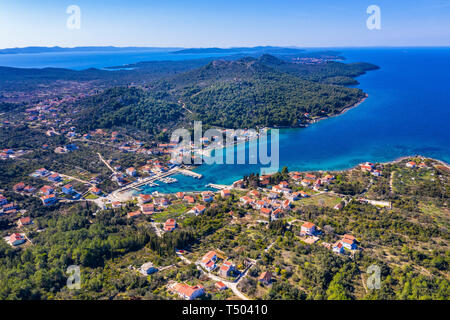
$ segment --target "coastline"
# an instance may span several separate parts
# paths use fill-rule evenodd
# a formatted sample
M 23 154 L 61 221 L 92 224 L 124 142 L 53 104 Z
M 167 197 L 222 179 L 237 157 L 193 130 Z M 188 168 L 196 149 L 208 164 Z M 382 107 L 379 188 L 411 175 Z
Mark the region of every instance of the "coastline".
M 255 136 L 240 142 L 236 141 L 228 145 L 224 145 L 220 147 L 203 149 L 197 154 L 204 156 L 211 157 L 212 152 L 215 152 L 226 148 L 253 141 L 259 139 L 259 133 Z M 335 117 L 343 114 L 349 110 L 358 106 L 366 100 L 369 96 L 366 92 L 364 97 L 352 104 L 346 107 L 340 112 L 334 115 L 319 118 L 312 121 L 308 123 L 309 124 L 303 127 L 306 127 L 310 124 L 333 117 Z M 278 127 L 264 127 L 259 131 L 267 131 L 273 129 L 278 129 Z M 134 196 L 134 192 L 131 192 L 131 194 L 121 195 L 125 198 Z M 348 169 L 332 171 L 331 172 L 343 171 L 348 170 L 352 170 L 353 168 Z M 202 165 L 200 165 L 193 169 L 193 172 L 197 168 Z M 183 191 L 186 192 L 197 192 L 195 191 Z M 288 127 L 286 127 L 293 129 L 297 127 Z M 227 187 L 232 187 L 232 184 Z M 306 172 L 305 170 L 300 172 Z M 162 192 L 160 195 L 164 195 Z
M 305 128 L 312 124 L 316 123 L 320 121 L 339 116 L 352 109 L 357 107 L 365 101 L 369 96 L 367 93 L 364 93 L 364 97 L 352 104 L 348 106 L 343 109 L 338 113 L 333 115 L 321 117 L 310 121 L 305 125 L 300 127 L 291 127 L 293 126 L 285 127 L 264 127 L 260 130 L 265 130 L 267 131 L 273 129 L 278 129 L 282 128 L 289 129 Z M 230 145 L 224 145 L 220 147 L 214 148 L 207 148 L 198 153 L 203 156 L 211 157 L 212 151 L 218 151 L 225 148 L 256 140 L 259 138 L 259 133 L 257 136 L 240 142 L 235 142 Z
M 322 120 L 323 120 L 339 116 L 343 114 L 352 109 L 357 107 L 365 101 L 369 96 L 366 92 L 365 95 L 365 96 L 358 101 L 344 108 L 343 110 L 336 114 L 328 116 L 318 118 L 308 122 L 308 125 L 304 126 L 306 127 L 310 124 L 316 123 Z
M 203 156 L 211 157 L 212 150 L 213 151 L 218 151 L 229 147 L 236 146 L 242 144 L 244 144 L 251 141 L 256 140 L 259 138 L 259 132 L 256 137 L 254 137 L 247 139 L 244 141 L 236 142 L 238 141 L 231 143 L 233 144 L 224 145 L 220 147 L 212 148 L 207 148 L 198 153 Z M 264 127 L 260 130 L 265 131 L 267 131 L 271 129 L 271 128 Z
M 420 158 L 423 160 L 427 159 L 436 162 L 450 170 L 450 165 L 444 161 L 437 159 L 428 157 L 421 155 L 411 155 L 407 156 L 403 156 L 391 161 L 383 162 L 375 162 L 382 165 L 386 165 L 398 163 L 405 160 L 412 158 Z M 103 199 L 109 199 L 112 203 L 112 201 L 116 201 L 125 202 L 133 200 L 137 195 L 136 191 L 114 192 L 114 191 L 107 196 Z M 350 168 L 338 170 L 305 170 L 299 171 L 295 170 L 292 172 L 306 173 L 327 172 L 337 174 L 335 173 L 351 171 L 356 169 L 360 166 L 357 165 Z M 199 194 L 203 191 L 197 190 L 183 190 L 184 193 L 193 194 Z M 226 188 L 232 189 L 234 184 L 235 183 L 242 180 L 241 178 L 228 185 L 222 185 Z M 170 193 L 166 193 L 158 192 L 158 196 L 166 196 L 174 194 L 175 192 Z M 221 190 L 217 189 L 218 190 L 212 192 L 218 192 Z
M 446 163 L 447 162 L 437 159 L 428 157 L 421 155 L 410 155 L 408 156 L 403 156 L 395 159 L 395 160 L 384 162 L 374 162 L 379 164 L 385 166 L 383 165 L 395 164 L 408 159 L 413 158 L 419 158 L 423 160 L 430 160 L 436 162 L 450 170 L 450 164 Z M 300 170 L 302 171 L 294 170 L 293 172 L 305 173 L 326 172 L 334 173 L 345 172 L 357 169 L 359 166 L 359 164 L 350 168 L 338 170 Z M 235 181 L 228 187 L 232 187 L 233 184 L 243 179 L 240 179 Z

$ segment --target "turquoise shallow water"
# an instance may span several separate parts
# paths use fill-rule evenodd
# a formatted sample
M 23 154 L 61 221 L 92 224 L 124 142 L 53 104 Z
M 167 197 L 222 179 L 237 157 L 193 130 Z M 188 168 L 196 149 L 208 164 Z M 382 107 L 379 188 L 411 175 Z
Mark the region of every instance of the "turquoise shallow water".
M 450 48 L 425 48 L 379 49 L 341 49 L 349 61 L 367 61 L 381 66 L 380 70 L 372 71 L 358 78 L 361 87 L 370 97 L 358 106 L 337 117 L 327 119 L 303 129 L 288 129 L 280 131 L 280 167 L 286 165 L 291 170 L 336 170 L 350 168 L 364 161 L 381 162 L 390 161 L 403 156 L 419 154 L 450 162 Z M 247 174 L 260 171 L 259 165 L 202 165 L 196 171 L 204 175 L 204 179 L 198 180 L 187 177 L 180 177 L 178 183 L 164 186 L 158 189 L 162 192 L 175 192 L 181 190 L 203 190 L 208 183 L 229 184 Z

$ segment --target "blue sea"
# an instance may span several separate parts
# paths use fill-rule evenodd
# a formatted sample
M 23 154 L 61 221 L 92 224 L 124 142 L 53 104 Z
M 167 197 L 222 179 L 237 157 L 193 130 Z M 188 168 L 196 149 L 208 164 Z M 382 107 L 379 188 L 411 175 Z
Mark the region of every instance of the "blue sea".
M 357 78 L 360 84 L 356 86 L 366 92 L 369 96 L 363 103 L 339 116 L 320 121 L 306 128 L 280 130 L 280 168 L 287 165 L 290 170 L 337 170 L 350 168 L 364 161 L 379 162 L 391 161 L 403 156 L 418 154 L 450 162 L 450 47 L 445 48 L 332 48 L 339 51 L 346 57 L 348 62 L 365 61 L 381 66 L 379 70 L 371 71 Z M 179 182 L 171 184 L 160 183 L 160 187 L 144 189 L 146 192 L 159 191 L 165 193 L 190 190 L 205 190 L 208 183 L 229 184 L 253 172 L 260 172 L 261 165 L 219 165 L 201 165 L 196 171 L 203 175 L 202 180 L 183 176 L 176 176 Z M 46 66 L 62 66 L 69 68 L 92 67 L 104 67 L 148 60 L 169 60 L 198 58 L 207 56 L 191 55 L 184 57 L 167 53 L 151 52 L 147 54 L 132 54 L 100 61 L 95 57 L 83 55 L 84 62 L 71 61 L 61 65 L 59 59 L 52 65 L 51 60 L 45 60 Z M 35 65 L 14 65 L 39 67 L 44 65 L 37 62 L 42 58 L 36 57 Z M 231 148 L 247 148 L 256 141 Z M 0 65 L 5 62 L 4 58 L 0 56 Z M 225 149 L 224 153 L 230 153 L 231 149 Z
M 182 60 L 195 59 L 207 57 L 221 57 L 225 54 L 176 54 L 169 51 L 164 51 L 148 48 L 150 49 L 122 49 L 115 51 L 94 51 L 84 52 L 80 51 L 62 52 L 52 52 L 33 54 L 35 53 L 7 54 L 0 54 L 0 66 L 24 68 L 43 68 L 47 67 L 66 68 L 76 70 L 81 70 L 91 68 L 102 68 L 106 67 L 119 66 L 145 61 Z
M 287 165 L 290 170 L 333 170 L 348 169 L 364 161 L 379 162 L 388 162 L 403 156 L 420 154 L 450 163 L 450 48 L 386 48 L 352 49 L 340 49 L 349 62 L 366 61 L 380 66 L 379 70 L 371 71 L 357 78 L 360 84 L 356 86 L 366 92 L 369 96 L 363 103 L 339 116 L 323 120 L 306 128 L 280 130 L 280 168 Z M 195 171 L 205 176 L 199 180 L 187 177 L 178 177 L 179 183 L 162 186 L 157 190 L 161 192 L 173 192 L 181 190 L 203 190 L 208 183 L 229 184 L 253 172 L 260 172 L 261 165 L 223 165 L 202 165 Z M 237 154 L 237 148 L 250 148 L 248 144 L 234 147 Z M 146 191 L 155 191 L 149 187 Z M 231 150 L 225 150 L 229 155 Z

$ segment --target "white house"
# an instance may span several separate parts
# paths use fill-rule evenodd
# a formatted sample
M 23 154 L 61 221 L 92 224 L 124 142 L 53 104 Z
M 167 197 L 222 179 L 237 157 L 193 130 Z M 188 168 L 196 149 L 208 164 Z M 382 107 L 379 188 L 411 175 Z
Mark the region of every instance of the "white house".
M 301 234 L 308 235 L 314 235 L 316 231 L 316 225 L 310 222 L 305 222 L 301 227 Z

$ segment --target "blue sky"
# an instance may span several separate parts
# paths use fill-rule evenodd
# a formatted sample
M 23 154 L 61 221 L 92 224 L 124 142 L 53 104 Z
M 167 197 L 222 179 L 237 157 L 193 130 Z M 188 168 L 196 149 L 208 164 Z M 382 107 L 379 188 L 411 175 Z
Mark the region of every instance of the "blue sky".
M 368 46 L 450 46 L 450 0 L 418 0 L 414 1 L 398 0 L 312 0 L 308 1 L 298 0 L 151 0 L 142 1 L 132 0 L 123 1 L 113 0 L 0 0 L 0 48 L 31 46 L 63 46 L 68 47 L 102 45 L 130 46 L 197 47 L 218 47 L 272 45 L 311 47 Z M 381 8 L 381 30 L 367 30 L 366 21 L 369 16 L 366 12 L 367 7 L 374 4 Z M 78 5 L 81 10 L 81 29 L 71 30 L 65 26 L 69 15 L 65 11 L 69 5 Z

